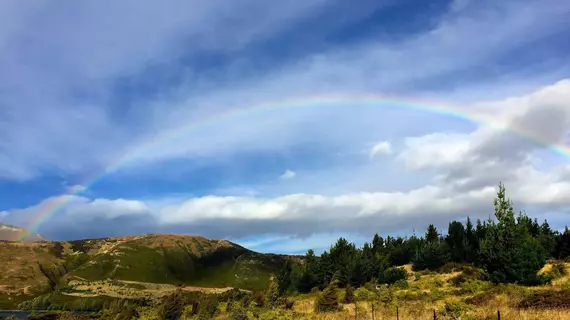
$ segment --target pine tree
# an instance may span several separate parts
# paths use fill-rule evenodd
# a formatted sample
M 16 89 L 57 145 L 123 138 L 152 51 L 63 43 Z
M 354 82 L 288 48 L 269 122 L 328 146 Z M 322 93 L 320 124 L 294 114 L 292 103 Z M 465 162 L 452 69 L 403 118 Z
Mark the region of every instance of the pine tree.
M 479 240 L 475 231 L 472 222 L 468 216 L 465 229 L 465 238 L 466 242 L 465 247 L 465 258 L 466 262 L 474 263 L 478 258 L 479 244 Z
M 555 232 L 551 229 L 547 221 L 548 220 L 544 220 L 540 227 L 539 241 L 543 247 L 549 255 L 553 255 L 556 244 L 556 236 Z
M 427 242 L 422 248 L 419 252 L 417 258 L 413 262 L 413 270 L 426 270 L 424 269 L 434 270 L 442 266 L 449 261 L 450 257 L 449 250 L 444 242 L 440 243 L 434 242 Z
M 554 252 L 554 256 L 559 259 L 564 259 L 570 257 L 570 231 L 568 227 L 569 226 L 566 226 L 564 232 L 560 234 L 556 237 L 556 242 Z
M 336 292 L 337 286 L 335 281 L 328 286 L 324 289 L 322 293 L 318 295 L 317 299 L 315 304 L 316 312 L 323 312 L 338 311 L 340 306 L 339 305 L 338 297 Z
M 492 281 L 498 283 L 507 283 L 516 282 L 526 284 L 532 284 L 538 282 L 537 273 L 539 269 L 543 267 L 547 259 L 547 255 L 544 249 L 540 244 L 537 239 L 532 238 L 524 214 L 521 213 L 519 219 L 515 219 L 512 203 L 506 196 L 504 184 L 500 184 L 498 193 L 494 201 L 495 211 L 495 215 L 497 219 L 497 223 L 490 220 L 487 226 L 485 237 L 481 244 L 480 257 L 481 263 Z
M 425 238 L 428 243 L 434 243 L 438 241 L 439 241 L 439 234 L 436 227 L 432 224 L 430 224 L 426 232 Z
M 465 229 L 462 223 L 457 221 L 452 221 L 449 225 L 448 230 L 448 234 L 445 239 L 451 255 L 451 260 L 457 262 L 461 262 L 465 261 L 466 243 L 466 234 Z
M 384 248 L 384 239 L 376 233 L 374 236 L 372 243 L 372 249 L 374 253 L 378 254 L 382 252 Z

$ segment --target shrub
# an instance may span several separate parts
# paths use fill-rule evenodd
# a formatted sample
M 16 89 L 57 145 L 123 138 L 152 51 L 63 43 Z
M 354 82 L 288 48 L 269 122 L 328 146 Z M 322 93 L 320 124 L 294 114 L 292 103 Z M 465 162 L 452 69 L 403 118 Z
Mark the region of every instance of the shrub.
M 495 295 L 494 293 L 490 292 L 483 292 L 481 293 L 475 294 L 474 296 L 466 298 L 465 301 L 468 304 L 479 306 L 486 304 L 490 301 L 494 299 Z
M 252 294 L 254 295 L 248 295 L 244 297 L 241 301 L 241 306 L 245 308 L 248 308 L 250 305 L 252 301 L 256 295 L 256 293 Z
M 444 242 L 440 243 L 435 242 L 431 243 L 428 243 L 423 246 L 418 253 L 416 257 L 413 261 L 413 269 L 414 271 L 427 269 L 432 270 L 436 270 L 443 266 L 449 259 L 449 250 Z
M 402 279 L 398 280 L 392 285 L 395 287 L 399 289 L 408 289 L 409 287 L 409 285 L 407 281 L 408 280 Z
M 345 288 L 345 293 L 343 301 L 344 304 L 348 304 L 353 303 L 355 299 L 354 294 L 354 289 L 350 285 Z
M 446 302 L 444 306 L 443 311 L 442 313 L 449 317 L 451 319 L 461 319 L 461 318 L 464 313 L 464 306 L 457 302 Z
M 233 310 L 234 306 L 234 302 L 231 300 L 227 302 L 226 305 L 226 312 L 231 312 Z
M 566 275 L 566 269 L 564 263 L 559 262 L 555 262 L 552 266 L 551 270 L 547 271 L 544 276 L 550 279 L 555 279 L 560 278 Z
M 219 302 L 216 296 L 210 295 L 202 298 L 199 305 L 198 312 L 198 319 L 213 319 L 218 311 L 219 306 Z
M 379 283 L 383 283 L 392 284 L 399 280 L 406 279 L 407 279 L 408 274 L 406 270 L 402 268 L 389 268 L 380 274 L 378 281 Z
M 131 305 L 127 305 L 115 316 L 114 320 L 125 320 L 138 319 L 140 318 L 139 314 L 135 308 Z
M 462 293 L 470 293 L 472 294 L 483 291 L 489 287 L 490 283 L 479 280 L 469 280 L 465 282 L 463 282 L 460 286 L 461 290 L 459 291 Z
M 294 305 L 294 301 L 290 299 L 283 297 L 281 297 L 278 302 L 280 306 L 287 310 L 291 310 L 292 309 Z
M 266 303 L 266 301 L 265 297 L 262 292 L 255 292 L 252 297 L 252 299 L 256 307 L 265 307 Z
M 440 273 L 450 273 L 454 272 L 463 271 L 466 267 L 465 265 L 455 262 L 447 262 L 437 270 Z
M 240 308 L 236 308 L 231 314 L 231 319 L 234 320 L 248 320 L 249 318 L 246 311 L 245 310 Z
M 180 318 L 184 310 L 184 298 L 181 290 L 176 290 L 175 292 L 163 298 L 163 299 L 158 311 L 158 315 L 159 319 L 164 320 L 176 320 Z
M 434 289 L 433 291 L 432 289 L 429 295 L 431 301 L 435 301 L 442 300 L 446 297 L 446 293 L 439 289 Z
M 538 291 L 531 294 L 522 299 L 517 306 L 518 308 L 525 309 L 533 308 L 538 309 L 570 309 L 570 290 L 563 290 L 559 291 L 553 290 L 547 290 L 543 291 Z
M 338 297 L 336 293 L 336 285 L 332 284 L 324 289 L 322 293 L 318 295 L 315 304 L 316 312 L 321 312 L 338 311 L 340 307 L 338 301 Z
M 471 267 L 467 267 L 466 265 L 458 276 L 452 277 L 449 281 L 453 286 L 459 287 L 464 283 L 471 280 L 483 280 L 485 279 L 485 275 L 483 270 L 477 268 Z

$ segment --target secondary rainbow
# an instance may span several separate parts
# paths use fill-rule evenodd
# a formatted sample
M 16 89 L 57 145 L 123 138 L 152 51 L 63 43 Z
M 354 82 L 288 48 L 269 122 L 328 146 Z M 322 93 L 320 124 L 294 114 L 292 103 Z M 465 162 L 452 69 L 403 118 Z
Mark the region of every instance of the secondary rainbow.
M 220 125 L 227 121 L 235 121 L 241 118 L 259 113 L 295 108 L 309 108 L 342 107 L 352 108 L 356 111 L 362 108 L 378 107 L 389 108 L 400 108 L 428 112 L 465 120 L 471 122 L 510 132 L 523 138 L 546 147 L 564 157 L 570 157 L 570 148 L 558 145 L 553 145 L 530 132 L 509 127 L 507 123 L 498 122 L 488 115 L 469 112 L 468 108 L 462 108 L 438 101 L 421 101 L 410 99 L 371 94 L 328 94 L 326 95 L 305 97 L 260 103 L 242 107 L 232 108 L 201 118 L 192 120 L 188 123 L 175 129 L 169 130 L 131 148 L 102 171 L 92 175 L 81 184 L 85 189 L 73 191 L 53 199 L 46 204 L 43 208 L 39 208 L 38 212 L 31 220 L 31 224 L 27 226 L 28 234 L 34 232 L 43 222 L 73 199 L 75 195 L 90 187 L 95 183 L 114 171 L 127 164 L 136 160 L 149 153 L 162 144 L 180 136 L 208 126 Z

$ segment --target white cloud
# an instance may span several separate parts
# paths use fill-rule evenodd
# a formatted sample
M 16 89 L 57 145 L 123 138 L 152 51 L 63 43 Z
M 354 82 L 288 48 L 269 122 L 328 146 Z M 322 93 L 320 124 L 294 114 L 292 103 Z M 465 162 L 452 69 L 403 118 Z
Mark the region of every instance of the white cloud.
M 369 157 L 372 158 L 377 155 L 382 154 L 387 155 L 392 153 L 392 146 L 390 142 L 386 141 L 382 141 L 374 145 L 371 149 L 369 153 Z
M 284 180 L 288 180 L 294 178 L 296 175 L 297 174 L 293 171 L 289 169 L 288 169 L 279 177 Z
M 396 42 L 373 40 L 304 56 L 269 71 L 255 72 L 237 62 L 228 67 L 228 73 L 248 73 L 237 82 L 218 83 L 218 79 L 187 70 L 184 85 L 137 104 L 136 110 L 126 110 L 124 118 L 114 119 L 109 105 L 109 83 L 126 76 L 135 75 L 155 64 L 176 62 L 184 50 L 179 44 L 192 42 L 190 56 L 209 50 L 216 52 L 236 52 L 253 42 L 271 39 L 291 25 L 291 19 L 299 19 L 318 13 L 325 1 L 317 0 L 309 2 L 281 1 L 278 6 L 257 2 L 228 6 L 218 1 L 178 2 L 163 6 L 132 6 L 128 3 L 89 2 L 83 5 L 8 7 L 2 25 L 0 57 L 8 77 L 0 78 L 0 89 L 8 93 L 3 104 L 10 106 L 0 116 L 0 177 L 14 179 L 30 179 L 54 168 L 64 172 L 91 172 L 124 160 L 123 155 L 133 147 L 152 140 L 169 128 L 182 128 L 218 112 L 254 105 L 262 101 L 284 101 L 287 97 L 327 92 L 395 92 L 412 97 L 427 91 L 432 79 L 451 78 L 490 63 L 533 41 L 564 30 L 570 6 L 553 0 L 547 3 L 506 1 L 486 7 L 490 2 L 482 1 L 446 15 L 431 29 Z M 253 116 L 224 123 L 224 130 L 213 128 L 190 131 L 182 130 L 172 138 L 137 156 L 128 164 L 141 165 L 176 158 L 203 156 L 216 158 L 254 150 L 283 150 L 304 142 L 347 145 L 360 141 L 365 131 L 368 139 L 387 127 L 404 123 L 402 119 L 378 123 L 379 113 L 351 114 L 305 110 L 285 112 L 260 118 Z M 509 82 L 508 86 L 531 82 L 545 74 L 559 72 L 564 66 L 556 66 L 532 77 L 518 77 Z M 82 104 L 74 100 L 82 92 L 101 98 Z M 232 14 L 244 15 L 238 24 L 229 25 Z M 99 23 L 101 15 L 108 22 L 102 27 Z M 519 71 L 534 67 L 526 64 Z M 346 130 L 335 130 L 344 124 Z

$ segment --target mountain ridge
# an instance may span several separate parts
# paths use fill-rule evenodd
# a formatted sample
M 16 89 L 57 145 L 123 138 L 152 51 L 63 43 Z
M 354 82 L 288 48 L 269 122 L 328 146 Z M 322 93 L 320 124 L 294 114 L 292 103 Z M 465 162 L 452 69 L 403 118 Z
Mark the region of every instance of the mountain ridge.
M 129 236 L 61 241 L 6 241 L 0 242 L 0 272 L 0 309 L 14 306 L 14 301 L 26 301 L 39 294 L 65 286 L 118 281 L 124 283 L 132 282 L 176 286 L 193 286 L 203 288 L 236 288 L 255 291 L 267 288 L 286 260 L 296 257 L 287 255 L 258 253 L 227 240 L 208 239 L 200 236 L 173 234 L 145 234 Z M 80 284 L 73 279 L 81 279 Z

